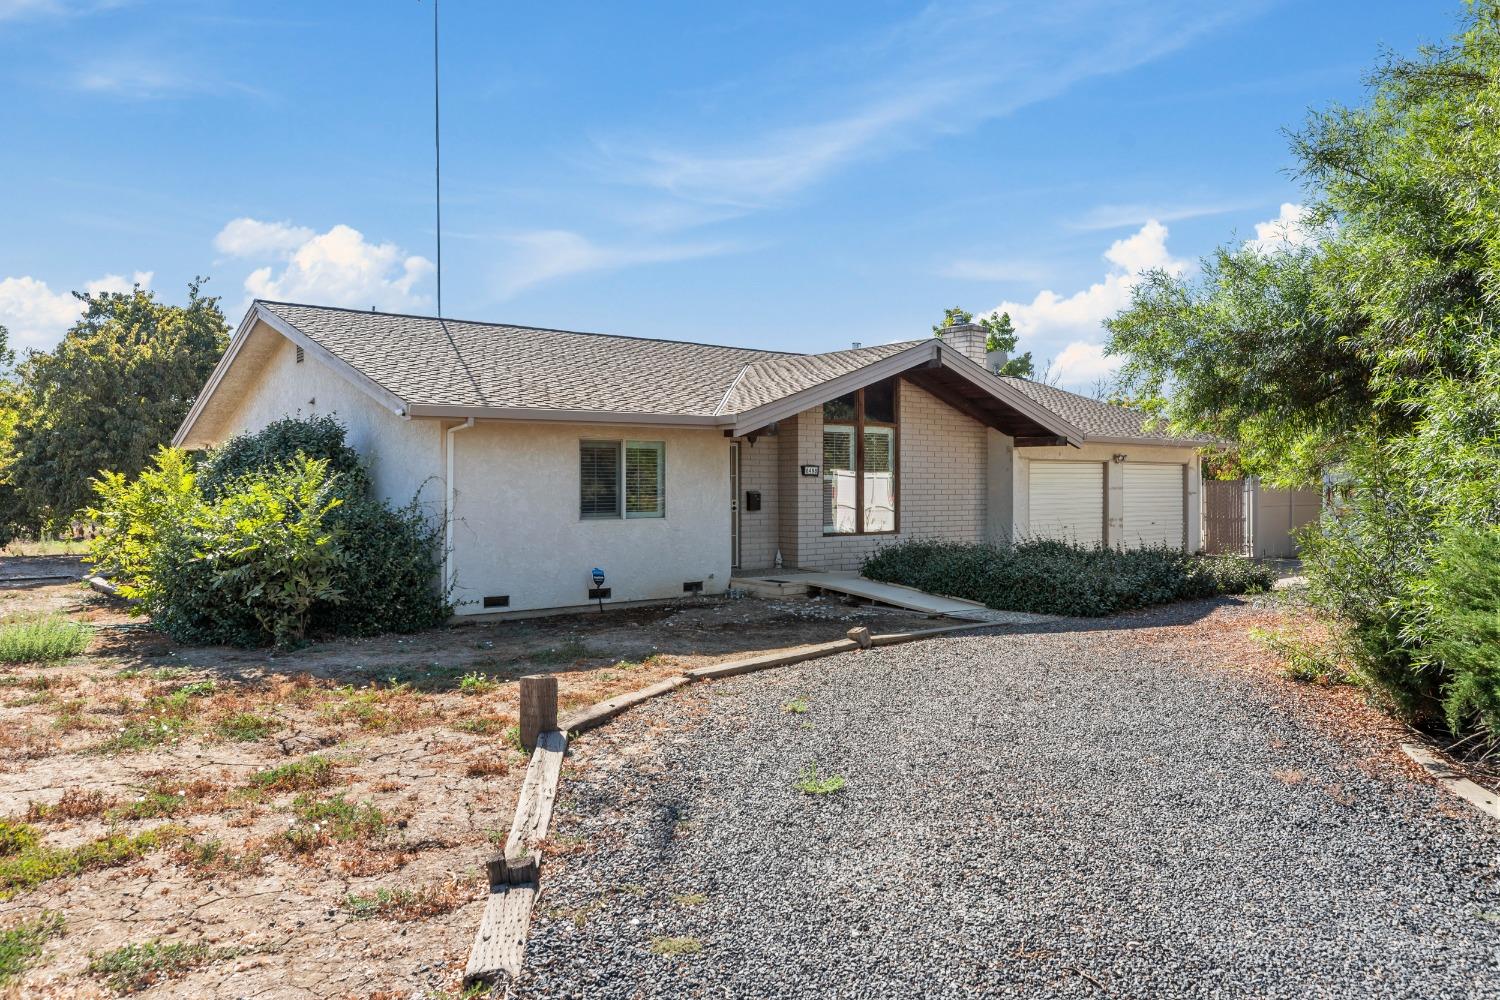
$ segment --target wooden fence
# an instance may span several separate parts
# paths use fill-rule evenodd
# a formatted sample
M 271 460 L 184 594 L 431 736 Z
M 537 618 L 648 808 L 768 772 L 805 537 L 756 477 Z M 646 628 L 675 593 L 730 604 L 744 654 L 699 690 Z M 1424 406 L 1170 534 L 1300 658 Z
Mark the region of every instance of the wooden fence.
M 1232 480 L 1207 480 L 1203 481 L 1204 509 L 1203 523 L 1205 551 L 1211 554 L 1246 554 L 1248 549 L 1248 522 L 1246 506 L 1246 482 L 1242 479 Z

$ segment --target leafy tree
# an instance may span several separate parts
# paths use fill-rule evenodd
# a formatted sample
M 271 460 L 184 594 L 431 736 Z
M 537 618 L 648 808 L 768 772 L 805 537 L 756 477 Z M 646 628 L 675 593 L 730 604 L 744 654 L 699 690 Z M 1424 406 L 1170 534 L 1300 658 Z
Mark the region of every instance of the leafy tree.
M 8 474 L 24 526 L 34 529 L 65 522 L 91 500 L 90 480 L 105 468 L 135 476 L 176 430 L 227 344 L 228 328 L 216 297 L 202 295 L 200 278 L 189 285 L 186 307 L 159 303 L 152 292 L 137 286 L 129 293 L 75 294 L 85 305 L 85 313 L 52 352 L 33 352 L 19 365 L 19 391 L 24 398 L 14 430 L 14 458 Z
M 1012 352 L 1017 345 L 1018 337 L 1008 313 L 1002 313 L 997 316 L 984 316 L 977 322 L 987 330 L 986 350 Z M 1029 378 L 1035 373 L 1031 351 L 1007 360 L 997 373 L 1002 375 Z M 954 307 L 945 309 L 942 324 L 932 326 L 934 335 L 941 337 L 943 330 L 950 326 L 974 322 L 973 314 L 961 308 Z
M 1131 307 L 1109 322 L 1111 352 L 1125 356 L 1122 375 L 1149 405 L 1177 428 L 1236 439 L 1246 468 L 1285 486 L 1312 483 L 1331 470 L 1347 487 L 1304 549 L 1315 599 L 1333 615 L 1364 676 L 1413 720 L 1500 740 L 1500 652 L 1454 644 L 1443 610 L 1493 591 L 1500 574 L 1500 547 L 1474 540 L 1500 523 L 1500 336 L 1493 303 L 1500 297 L 1500 41 L 1500 1 L 1472 2 L 1460 36 L 1447 46 L 1422 48 L 1414 58 L 1389 58 L 1371 77 L 1368 103 L 1314 112 L 1290 138 L 1311 202 L 1304 237 L 1279 248 L 1225 246 L 1206 262 L 1196 280 L 1152 272 L 1135 289 Z

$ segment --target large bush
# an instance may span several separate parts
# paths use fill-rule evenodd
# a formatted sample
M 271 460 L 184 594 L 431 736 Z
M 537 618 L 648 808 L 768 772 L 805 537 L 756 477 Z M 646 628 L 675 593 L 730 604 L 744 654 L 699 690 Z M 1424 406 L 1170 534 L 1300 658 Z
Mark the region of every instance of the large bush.
M 441 622 L 449 611 L 436 587 L 441 555 L 437 529 L 414 503 L 396 511 L 369 496 L 369 479 L 355 452 L 345 444 L 343 427 L 330 418 L 279 421 L 259 433 L 235 438 L 196 465 L 184 452 L 165 448 L 136 480 L 108 472 L 95 483 L 100 505 L 92 513 L 103 529 L 90 550 L 95 569 L 116 580 L 162 630 L 183 642 L 250 645 L 269 639 L 281 645 L 295 644 L 309 634 L 367 635 L 385 631 L 414 631 Z
M 325 461 L 335 477 L 335 494 L 341 503 L 330 515 L 330 523 L 338 534 L 344 559 L 339 582 L 347 597 L 342 603 L 315 606 L 311 626 L 314 631 L 358 635 L 416 631 L 442 622 L 450 611 L 435 589 L 441 570 L 441 525 L 428 516 L 415 497 L 403 507 L 394 509 L 370 495 L 370 479 L 359 453 L 346 443 L 345 428 L 331 416 L 280 419 L 255 433 L 236 436 L 204 458 L 200 477 L 205 495 L 216 497 L 240 477 L 276 467 L 302 454 Z
M 1500 528 L 1500 189 L 1500 0 L 1471 0 L 1460 35 L 1449 45 L 1425 47 L 1412 58 L 1391 57 L 1370 76 L 1368 101 L 1314 112 L 1291 139 L 1305 184 L 1305 212 L 1282 245 L 1232 241 L 1194 273 L 1147 273 L 1133 290 L 1131 307 L 1107 323 L 1126 384 L 1179 430 L 1236 441 L 1246 470 L 1284 487 L 1337 481 L 1340 493 L 1303 545 L 1310 590 L 1360 677 L 1407 720 L 1485 754 L 1500 748 L 1500 676 L 1494 626 L 1496 559 L 1493 536 Z
M 1166 546 L 1128 550 L 1082 546 L 1059 541 L 1035 540 L 1004 547 L 936 541 L 909 541 L 882 548 L 866 561 L 861 572 L 868 578 L 981 602 L 994 609 L 1085 617 L 1102 616 L 1186 598 L 1199 598 L 1267 589 L 1275 579 L 1267 568 L 1241 559 L 1195 556 Z

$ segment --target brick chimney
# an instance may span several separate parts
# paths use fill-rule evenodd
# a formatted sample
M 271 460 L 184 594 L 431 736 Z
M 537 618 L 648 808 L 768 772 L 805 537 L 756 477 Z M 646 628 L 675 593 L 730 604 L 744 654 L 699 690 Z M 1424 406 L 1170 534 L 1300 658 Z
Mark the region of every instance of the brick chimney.
M 988 370 L 986 345 L 989 332 L 982 326 L 974 323 L 963 323 L 947 326 L 940 333 L 945 344 L 957 350 L 972 361 Z

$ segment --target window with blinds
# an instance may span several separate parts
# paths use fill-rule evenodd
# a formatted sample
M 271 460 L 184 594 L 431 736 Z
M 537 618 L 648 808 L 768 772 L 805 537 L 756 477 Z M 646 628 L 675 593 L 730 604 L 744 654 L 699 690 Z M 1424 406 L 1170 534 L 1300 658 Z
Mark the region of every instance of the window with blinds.
M 895 428 L 866 426 L 863 438 L 864 448 L 862 466 L 863 481 L 862 504 L 863 530 L 867 532 L 887 532 L 896 530 L 896 508 L 894 462 Z
M 629 518 L 665 517 L 665 495 L 664 442 L 627 442 L 625 448 L 625 481 L 626 485 L 625 516 Z
M 580 511 L 582 519 L 649 518 L 665 517 L 665 443 L 659 442 L 582 441 L 580 445 Z
M 857 530 L 856 517 L 857 494 L 855 475 L 855 427 L 825 424 L 823 431 L 823 517 L 825 533 L 852 533 Z
M 620 460 L 621 450 L 619 442 L 583 441 L 580 446 L 581 517 L 585 519 L 616 518 L 620 516 Z

